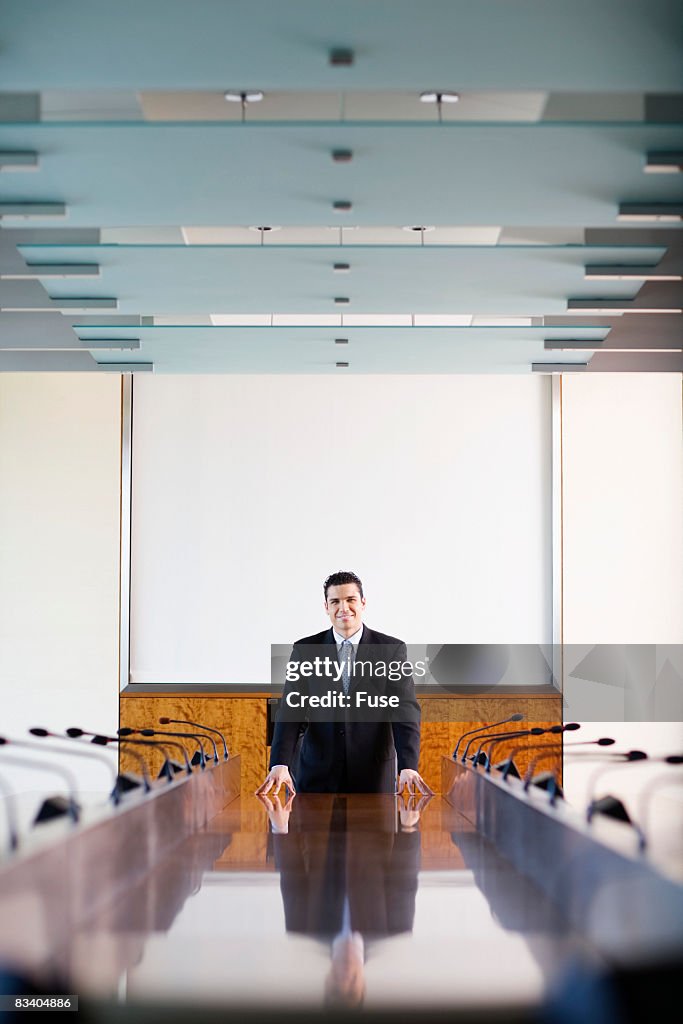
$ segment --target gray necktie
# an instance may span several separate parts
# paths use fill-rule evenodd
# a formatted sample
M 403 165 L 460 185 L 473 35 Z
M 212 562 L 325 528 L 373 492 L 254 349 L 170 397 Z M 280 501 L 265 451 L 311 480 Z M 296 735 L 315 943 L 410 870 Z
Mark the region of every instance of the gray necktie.
M 342 644 L 339 655 L 342 668 L 342 684 L 345 695 L 349 693 L 350 683 L 352 674 L 354 650 L 351 640 L 345 640 Z

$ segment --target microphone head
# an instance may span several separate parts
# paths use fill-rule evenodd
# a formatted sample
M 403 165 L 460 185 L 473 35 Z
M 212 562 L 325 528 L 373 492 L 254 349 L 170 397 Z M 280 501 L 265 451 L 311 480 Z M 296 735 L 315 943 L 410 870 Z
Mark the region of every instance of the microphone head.
M 135 730 L 129 727 L 125 727 L 117 729 L 117 735 L 122 736 L 128 736 L 134 734 Z
M 524 713 L 519 712 L 512 715 L 507 721 L 512 722 L 522 721 L 525 717 Z
M 664 758 L 665 763 L 677 765 L 678 764 L 683 764 L 683 755 L 680 754 L 676 755 L 670 755 Z
M 154 729 L 148 728 L 140 730 L 140 734 L 147 737 L 152 736 L 156 734 Z
M 169 724 L 171 723 L 171 719 L 169 717 L 163 716 L 159 718 L 159 723 L 162 724 Z
M 539 727 L 533 727 L 528 731 L 532 735 L 541 735 L 543 734 L 547 731 Z
M 109 740 L 108 738 L 102 735 L 96 735 L 91 739 L 91 743 L 93 744 L 105 746 L 108 744 Z
M 612 745 L 616 742 L 615 739 L 608 737 L 602 737 L 596 741 L 597 745 L 602 746 L 608 746 Z
M 29 734 L 39 737 L 47 737 L 50 735 L 49 731 L 43 728 L 36 727 L 38 728 L 32 728 L 28 730 Z
M 65 730 L 66 734 L 67 735 L 72 738 L 78 738 L 84 735 L 84 731 L 79 728 L 73 727 Z
M 581 728 L 581 724 L 576 722 L 572 722 L 564 725 L 564 731 L 575 731 Z
M 548 731 L 553 734 L 557 734 L 561 733 L 565 731 L 563 726 L 557 725 L 552 726 Z
M 647 753 L 641 750 L 632 750 L 627 752 L 626 757 L 627 761 L 636 761 L 649 759 Z
M 4 737 L 0 737 L 0 746 L 8 744 L 9 741 L 5 738 Z

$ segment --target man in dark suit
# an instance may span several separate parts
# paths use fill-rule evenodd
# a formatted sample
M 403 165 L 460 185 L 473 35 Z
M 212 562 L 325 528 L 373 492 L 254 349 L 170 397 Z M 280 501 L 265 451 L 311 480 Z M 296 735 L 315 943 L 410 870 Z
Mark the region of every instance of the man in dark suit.
M 362 666 L 370 666 L 373 692 L 387 699 L 389 695 L 399 699 L 401 712 L 392 714 L 362 714 L 338 710 L 326 720 L 324 712 L 311 713 L 304 708 L 293 713 L 287 704 L 287 696 L 292 687 L 287 683 L 274 731 L 269 774 L 256 794 L 278 793 L 283 785 L 291 792 L 395 792 L 398 770 L 398 792 L 431 792 L 417 771 L 420 739 L 420 710 L 415 696 L 412 672 L 389 680 L 386 666 L 407 665 L 406 645 L 396 638 L 374 631 L 363 625 L 362 618 L 366 603 L 361 581 L 353 572 L 336 572 L 324 584 L 325 608 L 332 628 L 295 642 L 289 665 L 311 664 L 322 655 L 339 667 L 334 679 L 326 682 L 328 692 L 336 691 L 343 709 L 352 703 L 355 692 L 368 681 L 353 670 Z

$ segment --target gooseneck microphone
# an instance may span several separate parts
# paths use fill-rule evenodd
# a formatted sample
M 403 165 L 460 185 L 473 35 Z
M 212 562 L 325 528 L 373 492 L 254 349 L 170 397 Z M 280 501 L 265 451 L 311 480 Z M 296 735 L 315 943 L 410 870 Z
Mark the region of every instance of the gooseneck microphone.
M 46 798 L 41 806 L 34 820 L 35 824 L 66 813 L 74 824 L 78 822 L 80 815 L 80 806 L 77 799 L 77 783 L 74 774 L 67 769 L 48 762 L 20 756 L 8 755 L 3 750 L 0 762 L 11 764 L 21 768 L 48 773 L 57 774 L 64 780 L 68 795 L 68 799 L 60 798 Z M 14 741 L 10 741 L 0 736 L 0 747 L 14 745 Z
M 4 803 L 8 835 L 9 852 L 15 852 L 19 845 L 19 837 L 17 821 L 16 803 L 14 793 L 3 779 L 0 776 L 0 791 L 4 798 Z
M 163 716 L 159 718 L 159 724 L 182 724 L 194 727 L 204 731 L 213 733 L 219 736 L 223 744 L 225 761 L 229 760 L 229 755 L 226 740 L 223 733 L 216 729 L 202 724 L 187 720 L 176 720 Z
M 459 748 L 463 739 L 476 733 L 512 722 L 522 721 L 526 715 L 520 712 L 512 715 L 505 719 L 495 723 L 489 723 L 463 733 L 458 740 L 452 755 L 454 761 L 457 757 Z
M 465 750 L 461 759 L 461 763 L 465 764 L 470 746 L 478 740 L 480 740 L 476 756 L 474 759 L 475 766 L 478 762 L 478 757 L 484 742 L 492 740 L 496 742 L 500 739 L 512 739 L 518 736 L 541 736 L 546 730 L 537 725 L 529 729 L 516 729 L 512 732 L 490 732 L 486 733 L 482 736 L 473 736 L 467 742 Z
M 669 772 L 664 775 L 659 775 L 653 779 L 644 787 L 639 799 L 639 811 L 638 816 L 641 823 L 641 831 L 644 845 L 647 829 L 647 816 L 652 799 L 656 792 L 664 788 L 674 786 L 681 787 L 682 780 L 680 775 L 674 776 Z M 683 755 L 671 755 L 661 760 L 667 765 L 680 767 L 683 763 Z
M 126 738 L 108 736 L 100 734 L 91 733 L 91 742 L 97 745 L 106 746 L 110 743 L 117 743 L 120 749 L 124 747 L 139 746 L 158 748 L 163 754 L 164 762 L 157 778 L 166 777 L 169 782 L 173 781 L 174 772 L 181 772 L 185 769 L 181 764 L 172 760 L 167 748 L 161 743 L 149 740 L 138 740 Z M 144 768 L 144 779 L 149 779 L 145 760 L 130 749 L 129 752 L 141 762 Z
M 471 743 L 480 740 L 480 744 L 473 758 L 473 763 L 476 768 L 480 762 L 480 757 L 483 748 L 488 742 L 491 746 L 491 750 L 499 741 L 532 735 L 533 736 L 542 735 L 547 731 L 539 727 L 533 727 L 526 730 L 519 730 L 507 733 L 494 733 L 476 737 L 469 741 L 462 759 L 464 762 L 467 756 L 467 752 Z M 487 769 L 490 764 L 490 756 L 485 754 L 484 756 Z
M 106 747 L 111 742 L 119 743 L 119 737 L 109 737 L 105 735 L 99 734 L 76 727 L 71 727 L 65 730 L 65 734 L 71 738 L 91 737 L 90 743 Z M 170 767 L 162 772 L 171 782 L 173 775 L 170 765 L 176 763 L 171 761 L 167 750 L 160 744 L 138 740 L 128 740 L 125 745 L 129 748 L 133 746 L 161 747 L 165 761 Z M 136 760 L 140 767 L 145 792 L 151 791 L 151 782 L 145 758 L 132 749 L 128 749 L 128 753 Z M 182 765 L 177 765 L 178 770 L 182 772 Z
M 120 801 L 122 792 L 129 788 L 129 780 L 120 774 L 106 757 L 89 750 L 67 750 L 50 747 L 50 750 L 72 756 L 89 757 L 107 765 L 108 769 L 113 773 L 114 785 L 110 795 L 112 801 L 116 806 Z M 31 735 L 43 738 L 53 738 L 59 740 L 73 740 L 76 738 L 67 734 L 54 733 L 44 728 L 35 727 L 28 730 Z M 35 748 L 40 745 L 31 745 Z
M 12 746 L 21 749 L 43 751 L 55 755 L 70 756 L 92 759 L 105 764 L 112 777 L 114 784 L 114 788 L 110 794 L 113 803 L 118 804 L 120 797 L 116 789 L 117 774 L 116 769 L 110 760 L 91 751 L 75 751 L 69 750 L 49 744 L 35 743 L 23 740 L 6 740 L 7 744 L 11 742 Z M 33 735 L 44 737 L 49 735 L 48 730 L 37 729 L 28 731 Z
M 576 731 L 581 727 L 579 723 L 571 722 L 563 725 L 556 725 L 541 731 L 545 735 L 558 735 L 567 732 Z M 502 781 L 506 781 L 512 769 L 515 755 L 524 748 L 520 746 L 514 748 L 506 762 L 502 768 Z M 553 745 L 554 749 L 563 749 L 561 744 Z M 486 771 L 490 771 L 490 766 L 492 758 L 491 757 Z M 535 749 L 534 746 L 526 749 Z M 545 746 L 540 744 L 536 746 Z
M 181 750 L 184 761 L 186 774 L 192 774 L 192 768 L 185 748 L 182 744 L 173 742 L 168 742 L 164 745 L 166 746 Z M 137 734 L 142 735 L 144 731 L 126 727 L 117 729 L 117 734 L 121 737 L 126 737 Z
M 218 763 L 217 747 L 214 740 L 204 735 L 186 732 L 179 732 L 163 731 L 148 727 L 140 730 L 140 734 L 146 736 L 168 736 L 180 738 L 188 738 L 194 740 L 198 748 L 194 755 L 191 763 L 194 764 L 198 763 L 202 769 L 206 769 L 206 755 L 202 741 L 212 742 L 214 750 L 214 757 L 215 763 Z M 197 756 L 199 761 L 194 761 Z

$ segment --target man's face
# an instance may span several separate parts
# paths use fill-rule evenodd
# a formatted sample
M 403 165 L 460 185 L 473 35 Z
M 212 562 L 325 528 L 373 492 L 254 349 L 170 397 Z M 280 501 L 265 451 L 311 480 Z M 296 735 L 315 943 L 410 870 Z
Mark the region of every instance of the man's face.
M 357 584 L 343 584 L 336 586 L 329 586 L 327 594 L 325 608 L 333 627 L 341 636 L 348 637 L 354 634 L 362 626 L 362 616 L 365 605 L 365 599 L 361 597 Z

